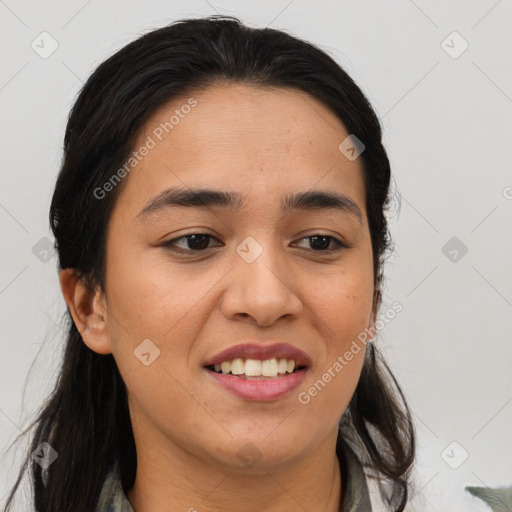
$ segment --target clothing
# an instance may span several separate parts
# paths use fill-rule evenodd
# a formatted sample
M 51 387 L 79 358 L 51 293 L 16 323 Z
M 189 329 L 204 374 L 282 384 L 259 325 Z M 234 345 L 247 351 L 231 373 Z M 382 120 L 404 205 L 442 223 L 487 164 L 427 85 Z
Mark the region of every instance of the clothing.
M 372 508 L 368 489 L 364 472 L 361 464 L 356 455 L 346 442 L 339 434 L 337 442 L 336 450 L 340 464 L 340 469 L 343 489 L 341 503 L 340 512 L 371 512 Z M 111 467 L 104 482 L 95 512 L 134 512 L 134 511 L 123 490 L 121 483 L 118 460 Z

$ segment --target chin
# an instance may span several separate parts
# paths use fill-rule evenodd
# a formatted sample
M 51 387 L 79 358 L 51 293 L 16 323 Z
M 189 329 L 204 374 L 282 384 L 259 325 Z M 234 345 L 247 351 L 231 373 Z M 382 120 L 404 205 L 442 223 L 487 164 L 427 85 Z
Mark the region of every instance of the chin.
M 280 467 L 284 467 L 295 462 L 300 458 L 302 451 L 296 444 L 290 441 L 290 436 L 277 437 L 270 439 L 267 431 L 260 436 L 254 437 L 247 436 L 239 437 L 234 436 L 229 442 L 229 446 L 226 446 L 221 450 L 217 444 L 215 452 L 211 454 L 215 461 L 226 467 L 230 471 L 242 471 L 253 472 L 275 470 Z

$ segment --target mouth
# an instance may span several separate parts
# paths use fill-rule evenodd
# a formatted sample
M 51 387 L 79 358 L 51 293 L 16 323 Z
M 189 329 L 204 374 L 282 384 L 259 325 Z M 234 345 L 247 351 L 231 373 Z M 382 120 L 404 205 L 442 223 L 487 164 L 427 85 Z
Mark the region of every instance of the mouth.
M 281 342 L 271 344 L 257 340 L 252 340 L 248 342 L 229 347 L 203 363 L 203 367 L 209 377 L 224 390 L 246 400 L 266 401 L 275 400 L 288 396 L 304 380 L 312 364 L 312 359 L 310 355 L 292 344 Z
M 307 366 L 298 364 L 293 360 L 275 358 L 264 360 L 247 359 L 237 358 L 237 359 L 216 364 L 203 366 L 207 373 L 223 390 L 245 400 L 265 402 L 282 399 L 291 394 L 305 379 L 309 369 Z

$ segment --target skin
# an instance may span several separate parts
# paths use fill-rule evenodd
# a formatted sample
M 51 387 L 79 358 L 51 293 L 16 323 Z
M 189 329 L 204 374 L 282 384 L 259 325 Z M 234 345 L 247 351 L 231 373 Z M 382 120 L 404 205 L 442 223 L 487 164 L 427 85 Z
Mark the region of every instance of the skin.
M 127 175 L 108 227 L 105 289 L 92 296 L 70 270 L 62 270 L 60 278 L 63 294 L 86 345 L 99 354 L 112 353 L 127 387 L 138 460 L 136 482 L 126 494 L 136 512 L 182 511 L 289 511 L 330 512 L 339 511 L 342 484 L 335 446 L 340 418 L 355 390 L 364 360 L 364 347 L 306 406 L 296 396 L 306 390 L 344 354 L 361 331 L 374 326 L 372 249 L 365 207 L 363 173 L 360 160 L 350 161 L 337 148 L 349 133 L 333 113 L 309 94 L 289 89 L 219 84 L 193 95 L 199 104 Z M 267 402 L 242 400 L 217 385 L 201 366 L 219 351 L 249 339 L 286 341 L 309 353 L 313 363 L 304 382 L 287 397 Z M 246 194 L 246 204 L 238 214 L 219 207 L 162 209 L 142 219 L 136 216 L 151 199 L 170 186 L 215 188 Z M 361 210 L 362 220 L 345 210 L 293 211 L 284 216 L 280 210 L 281 195 L 312 189 L 337 192 L 350 198 Z M 151 131 L 185 103 L 189 95 L 160 109 L 142 130 L 136 148 L 142 145 Z M 175 243 L 181 254 L 158 244 L 192 233 L 211 234 L 210 249 L 200 253 L 184 239 Z M 250 235 L 265 249 L 250 265 L 239 256 L 235 248 Z M 306 237 L 318 234 L 330 235 L 349 246 L 329 255 Z M 160 356 L 146 367 L 133 352 L 147 338 L 161 350 Z M 236 454 L 250 441 L 262 456 L 251 468 L 241 463 Z M 328 247 L 338 247 L 334 239 Z

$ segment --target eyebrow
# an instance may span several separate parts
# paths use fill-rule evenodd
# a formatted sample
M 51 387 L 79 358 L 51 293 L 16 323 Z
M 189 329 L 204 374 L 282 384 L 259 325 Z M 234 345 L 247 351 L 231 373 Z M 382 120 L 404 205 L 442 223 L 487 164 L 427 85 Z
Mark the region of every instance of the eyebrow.
M 169 188 L 160 193 L 149 201 L 138 214 L 137 218 L 143 219 L 158 211 L 173 208 L 189 208 L 193 207 L 200 208 L 220 207 L 230 209 L 236 212 L 243 208 L 245 197 L 238 193 L 214 189 L 193 189 Z M 345 195 L 330 191 L 310 190 L 293 194 L 283 197 L 281 204 L 281 212 L 286 213 L 293 210 L 310 211 L 317 211 L 334 209 L 349 213 L 355 216 L 362 225 L 362 212 L 355 202 Z

